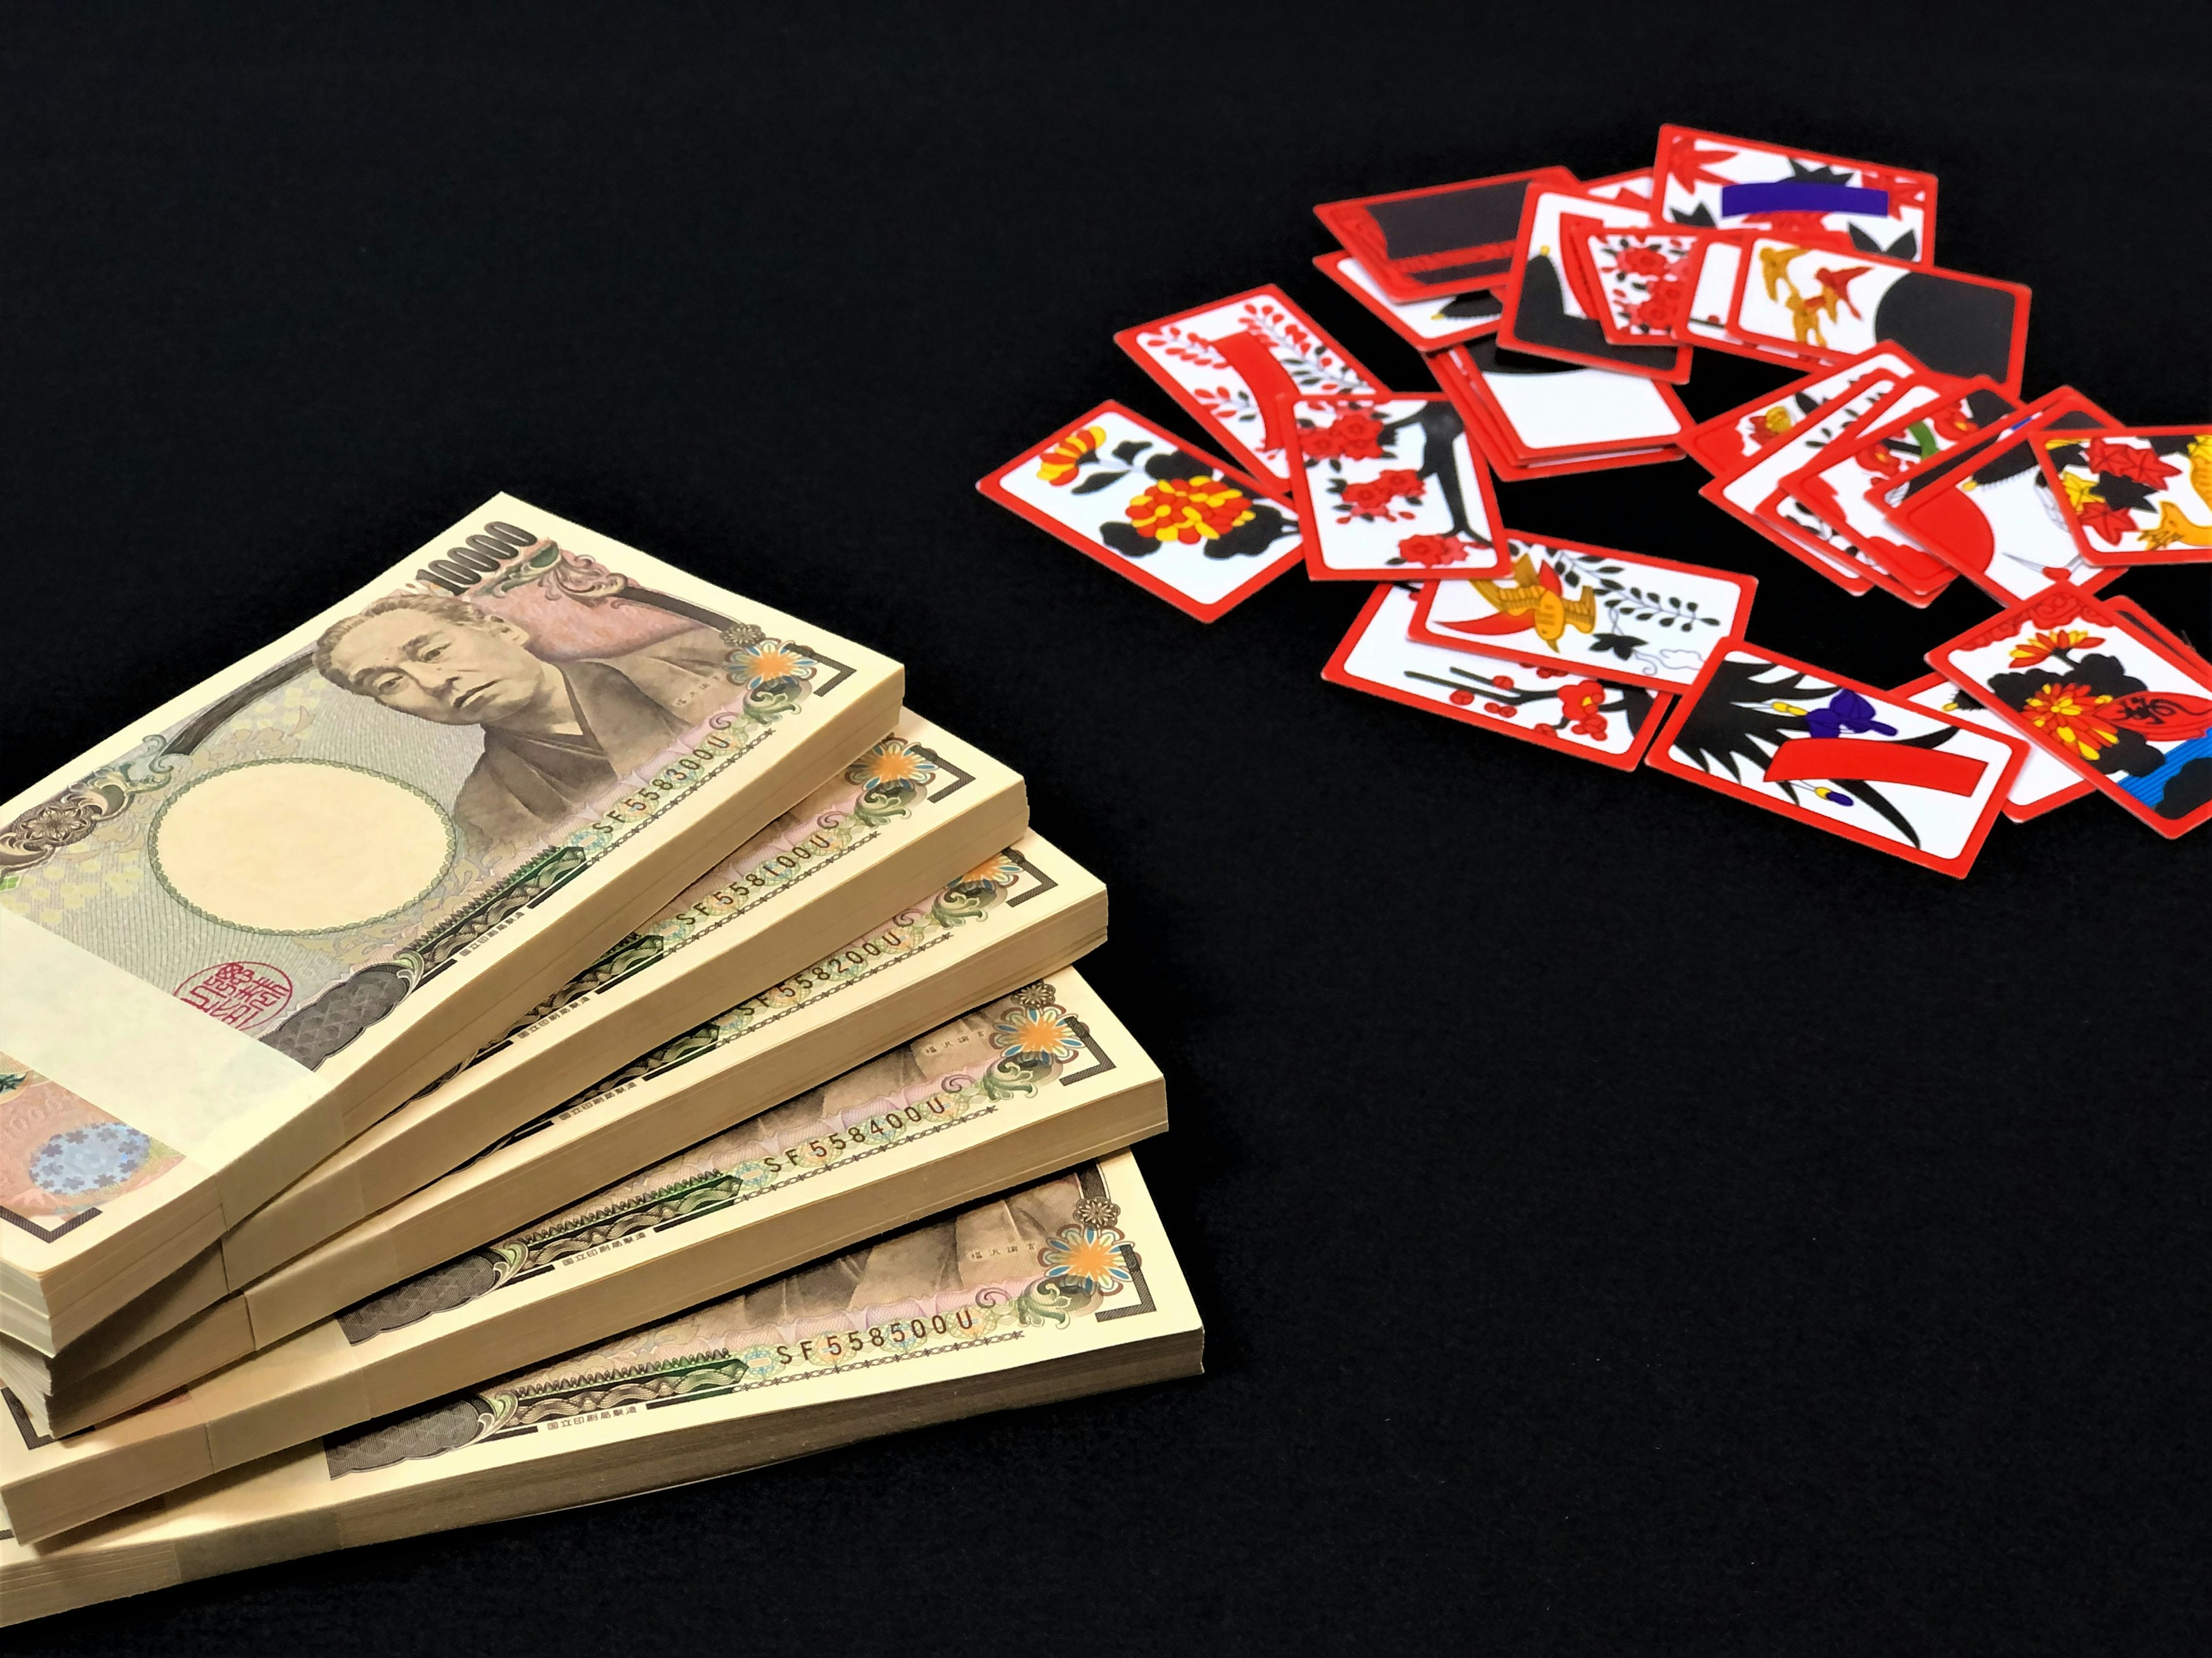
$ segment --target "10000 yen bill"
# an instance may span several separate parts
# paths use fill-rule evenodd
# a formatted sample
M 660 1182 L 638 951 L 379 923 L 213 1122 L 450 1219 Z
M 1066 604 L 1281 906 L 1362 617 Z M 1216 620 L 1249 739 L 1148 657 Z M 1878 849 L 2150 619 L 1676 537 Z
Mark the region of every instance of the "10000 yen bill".
M 9 1333 L 51 1351 L 63 1309 L 96 1299 L 106 1311 L 161 1275 L 130 1270 L 148 1254 L 173 1265 L 545 996 L 705 866 L 894 724 L 902 676 L 896 665 L 504 495 L 362 591 L 0 807 L 0 1304 Z
M 0 1604 L 9 1624 L 206 1576 L 337 1548 L 528 1515 L 741 1470 L 910 1426 L 1199 1371 L 1204 1333 L 1173 1252 L 1133 1159 L 1124 1154 L 938 1219 L 562 1359 L 289 1451 L 43 1546 L 0 1539 Z

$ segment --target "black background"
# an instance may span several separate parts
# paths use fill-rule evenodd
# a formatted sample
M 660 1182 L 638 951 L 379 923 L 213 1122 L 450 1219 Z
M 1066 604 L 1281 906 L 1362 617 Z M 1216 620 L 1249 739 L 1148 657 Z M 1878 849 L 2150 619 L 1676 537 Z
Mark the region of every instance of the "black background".
M 1085 966 L 1168 1070 L 1176 1127 L 1141 1155 L 1211 1327 L 1206 1379 L 923 1432 L 669 1495 L 267 1568 L 10 1631 L 16 1651 L 233 1652 L 965 1647 L 1743 1653 L 2203 1650 L 2207 1636 L 2207 840 L 2167 842 L 2100 799 L 1995 833 L 1962 884 L 1650 772 L 1620 774 L 1324 684 L 1316 675 L 1364 592 L 1289 577 L 1212 627 L 1197 624 L 978 496 L 972 481 L 1108 395 L 1190 430 L 1109 337 L 1115 329 L 1276 280 L 1392 384 L 1424 385 L 1415 356 L 1314 270 L 1316 201 L 1557 161 L 1589 177 L 1645 163 L 1666 118 L 1937 172 L 1942 262 L 2034 285 L 2028 393 L 2069 381 L 2137 423 L 2212 415 L 2201 122 L 2209 86 L 2177 7 L 1490 7 L 690 6 L 316 9 L 229 3 L 208 16 L 11 5 L 0 48 L 0 346 L 8 788 L 18 787 L 344 593 L 501 488 L 907 660 L 912 703 L 1026 772 L 1037 824 L 1113 884 L 1115 940 Z M 1883 685 L 1993 607 L 1962 581 L 1929 611 L 1846 595 L 1698 500 L 1680 465 L 1501 487 L 1510 523 L 1756 574 L 1755 640 Z M 1686 399 L 1703 416 L 1780 383 L 1780 372 L 1701 352 Z M 2201 569 L 2122 584 L 2203 647 L 2210 627 Z

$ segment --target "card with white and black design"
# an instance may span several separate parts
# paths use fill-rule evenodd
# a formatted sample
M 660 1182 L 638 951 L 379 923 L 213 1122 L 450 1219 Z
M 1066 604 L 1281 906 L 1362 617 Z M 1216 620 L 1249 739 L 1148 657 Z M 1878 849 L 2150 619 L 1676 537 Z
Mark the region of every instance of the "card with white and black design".
M 1286 395 L 1380 394 L 1381 384 L 1274 285 L 1269 285 L 1117 332 L 1114 340 L 1228 450 L 1229 454 L 1285 502 L 1290 499 L 1291 466 L 1280 398 Z
M 1454 294 L 1442 291 L 1418 301 L 1403 302 L 1389 296 L 1355 255 L 1340 252 L 1316 258 L 1315 264 L 1378 319 L 1420 351 L 1431 352 L 1495 331 L 1502 313 L 1502 302 L 1487 289 Z
M 2000 809 L 2009 821 L 2026 823 L 2094 792 L 2094 786 L 2059 760 L 2039 747 L 2030 747 Z M 1938 674 L 1930 673 L 1896 688 L 1891 695 L 1922 707 L 1962 719 L 1987 730 L 2014 735 L 2011 724 L 1966 690 Z
M 1610 228 L 1650 228 L 1652 216 L 1632 197 L 1612 203 L 1573 186 L 1534 185 L 1525 200 L 1498 341 L 1512 349 L 1678 384 L 1689 378 L 1691 348 L 1680 344 L 1618 345 L 1607 339 L 1594 313 L 1599 304 L 1594 296 L 1577 292 L 1560 221 L 1573 216 Z
M 1253 479 L 1192 447 L 1117 403 L 1109 400 L 978 482 L 979 490 L 1068 544 L 1201 621 L 1213 620 L 1302 561 L 1301 524 L 1288 507 L 1268 498 Z
M 2084 439 L 2045 435 L 2037 445 L 2040 463 L 2053 488 L 2053 495 L 2086 562 L 2098 567 L 2212 562 L 2212 428 L 2198 426 L 2118 428 Z
M 1432 361 L 1432 367 L 1456 371 L 1462 387 L 1483 401 L 1493 413 L 1513 460 L 1522 464 L 1637 449 L 1675 448 L 1693 425 L 1673 388 L 1646 379 L 1500 349 L 1493 337 L 1458 346 Z
M 1823 409 L 1868 376 L 1886 373 L 1900 380 L 1925 371 L 1911 355 L 1885 344 L 1837 367 L 1819 368 L 1771 392 L 1698 424 L 1682 440 L 1687 454 L 1717 476 L 1731 476 L 1771 448 L 1815 410 Z
M 2090 592 L 2118 576 L 2118 568 L 2100 569 L 2083 559 L 2037 455 L 2037 437 L 2110 429 L 2118 422 L 2071 388 L 2062 387 L 2021 410 L 1986 438 L 1978 435 L 1905 473 L 1898 483 L 1871 493 L 1867 499 L 1903 534 L 2008 604 L 2033 595 L 2054 582 L 2066 581 Z
M 1646 759 L 1650 767 L 1954 877 L 1970 869 L 2026 756 L 2023 741 L 1747 643 L 1726 653 L 1701 688 L 1682 697 Z
M 1924 265 L 1932 264 L 1937 179 L 1930 173 L 1849 160 L 1668 124 L 1660 129 L 1655 171 L 1661 179 L 1657 214 L 1667 222 L 1719 228 L 1753 226 Z
M 1745 250 L 1728 329 L 1740 339 L 1781 343 L 1814 360 L 1834 362 L 1887 342 L 1911 352 L 1929 371 L 1960 379 L 1984 376 L 2017 394 L 2023 370 L 2031 290 L 2023 284 L 1793 241 L 1780 236 L 1752 237 Z
M 1742 637 L 1757 583 L 1744 574 L 1551 537 L 1508 531 L 1502 540 L 1511 567 L 1507 579 L 1458 578 L 1426 583 L 1419 598 L 1411 634 L 1415 640 L 1455 650 L 1473 650 L 1545 666 L 1562 665 L 1660 689 L 1680 691 L 1698 683 L 1723 651 Z
M 1320 204 L 1314 211 L 1346 250 L 1357 257 L 1389 298 L 1415 302 L 1437 292 L 1455 293 L 1502 284 L 1510 275 L 1513 244 L 1527 191 L 1535 180 L 1572 184 L 1571 173 L 1555 167 Z
M 1306 531 L 1307 572 L 1310 579 L 1382 580 L 1455 574 L 1502 574 L 1508 567 L 1495 545 L 1497 507 L 1487 468 L 1468 438 L 1462 418 L 1448 398 L 1439 394 L 1382 398 L 1300 398 L 1291 401 L 1292 443 L 1300 464 L 1294 476 L 1299 513 Z
M 1929 665 L 2008 720 L 2013 728 L 2160 834 L 2172 839 L 2212 819 L 2212 666 L 2128 598 L 2105 599 L 2061 582 L 1927 653 Z
M 1637 766 L 1673 698 L 1669 694 L 1557 667 L 1534 667 L 1503 657 L 1440 648 L 1407 637 L 1419 590 L 1415 584 L 1379 585 L 1322 672 L 1325 680 L 1625 771 Z
M 1849 543 L 1881 586 L 1884 574 L 1903 588 L 1907 602 L 1923 605 L 1948 586 L 1959 572 L 1909 540 L 1872 503 L 1869 495 L 1896 481 L 1909 468 L 1945 453 L 2019 409 L 2019 403 L 1984 378 L 1957 388 L 1927 406 L 1899 412 L 1899 404 L 1820 452 L 1809 464 L 1783 480 L 1780 490 Z

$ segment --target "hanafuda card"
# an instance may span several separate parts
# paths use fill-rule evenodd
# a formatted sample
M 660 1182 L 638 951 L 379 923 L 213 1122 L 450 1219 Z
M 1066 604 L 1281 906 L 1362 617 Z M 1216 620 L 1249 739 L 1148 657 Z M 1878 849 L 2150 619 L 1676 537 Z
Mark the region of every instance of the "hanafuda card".
M 1957 877 L 1970 869 L 2026 756 L 2025 743 L 1747 643 L 1728 653 L 1699 689 L 1680 700 L 1654 744 L 1646 764 L 1819 829 Z
M 1335 683 L 1621 769 L 1634 768 L 1673 698 L 1663 692 L 1559 667 L 1533 667 L 1509 659 L 1439 648 L 1407 637 L 1417 599 L 1412 584 L 1379 585 L 1324 669 L 1322 677 Z
M 1741 637 L 1757 582 L 1746 575 L 1576 542 L 1508 531 L 1504 537 L 1511 573 L 1498 579 L 1461 578 L 1425 584 L 1417 607 L 1412 636 L 1421 641 L 1455 650 L 1475 650 L 1542 666 L 1565 666 L 1665 690 L 1683 690 L 1698 683 L 1722 652 Z
M 1470 442 L 1462 417 L 1449 398 L 1438 394 L 1383 398 L 1301 398 L 1291 400 L 1291 440 L 1300 463 L 1295 476 L 1298 509 L 1305 531 L 1308 575 L 1313 579 L 1387 580 L 1413 577 L 1502 574 L 1506 568 L 1495 546 L 1498 512 L 1487 468 Z
M 1109 400 L 979 482 L 980 491 L 1139 586 L 1202 621 L 1213 620 L 1301 561 L 1301 527 L 1294 513 L 1243 473 L 1193 448 L 1116 403 Z

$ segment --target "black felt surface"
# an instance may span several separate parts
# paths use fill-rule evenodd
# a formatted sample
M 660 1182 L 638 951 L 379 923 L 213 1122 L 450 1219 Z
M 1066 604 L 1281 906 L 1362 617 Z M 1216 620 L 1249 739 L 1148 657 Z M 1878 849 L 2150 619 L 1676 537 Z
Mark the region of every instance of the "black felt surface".
M 929 1431 L 665 1496 L 258 1570 L 10 1631 L 16 1653 L 1011 1649 L 1741 1653 L 2202 1651 L 2206 1588 L 2207 902 L 2212 831 L 2170 844 L 2100 799 L 1996 833 L 1963 884 L 1651 773 L 1615 774 L 1324 684 L 1317 674 L 1364 592 L 1289 578 L 1212 627 L 1198 625 L 976 495 L 973 480 L 1107 395 L 1190 429 L 1109 338 L 1114 329 L 1276 280 L 1393 383 L 1423 385 L 1414 355 L 1316 271 L 1315 202 L 1559 161 L 1589 177 L 1644 163 L 1666 118 L 1936 171 L 1944 262 L 2034 285 L 2029 393 L 2068 381 L 2138 423 L 2212 416 L 2203 170 L 2186 121 L 2211 88 L 2173 14 L 2124 5 L 1814 9 L 1365 8 L 1040 6 L 482 8 L 232 4 L 199 22 L 76 5 L 12 6 L 0 52 L 0 408 L 11 789 L 332 600 L 501 487 L 908 660 L 913 705 L 1025 770 L 1039 826 L 1113 884 L 1115 940 L 1085 966 L 1169 1071 L 1176 1127 L 1142 1153 L 1212 1331 L 1206 1380 Z M 1698 499 L 1681 465 L 1501 488 L 1510 523 L 1756 574 L 1756 641 L 1885 685 L 1992 607 L 1962 582 L 1928 612 L 1844 594 Z M 1781 381 L 1780 372 L 1701 352 L 1687 399 L 1708 414 Z M 2212 644 L 2201 571 L 2124 582 L 2167 623 Z

